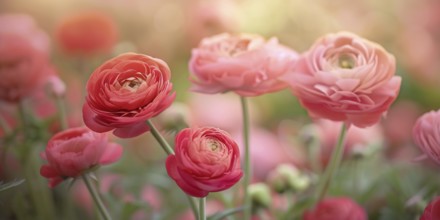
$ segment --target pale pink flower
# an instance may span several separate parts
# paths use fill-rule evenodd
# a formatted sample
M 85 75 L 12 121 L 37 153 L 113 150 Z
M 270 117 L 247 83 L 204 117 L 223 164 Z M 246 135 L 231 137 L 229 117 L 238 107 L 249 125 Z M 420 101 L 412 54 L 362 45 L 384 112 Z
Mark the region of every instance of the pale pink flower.
M 363 220 L 367 220 L 368 218 L 365 210 L 355 202 L 351 199 L 347 197 L 332 197 L 330 198 L 326 198 L 319 202 L 313 209 L 306 211 L 303 215 L 303 220 Z
M 296 70 L 284 78 L 290 83 L 293 92 L 299 99 L 303 107 L 305 107 L 311 117 L 328 119 L 336 121 L 340 121 L 360 127 L 367 127 L 377 123 L 398 95 L 402 78 L 395 76 L 396 65 L 394 56 L 390 54 L 381 46 L 351 33 L 345 32 L 340 32 L 335 34 L 328 34 L 318 40 L 309 50 L 305 52 L 297 63 Z
M 123 138 L 135 137 L 149 130 L 145 121 L 157 115 L 169 107 L 174 100 L 176 94 L 172 91 L 172 84 L 170 80 L 171 74 L 168 65 L 163 61 L 143 54 L 125 53 L 107 61 L 95 70 L 90 77 L 87 83 L 87 93 L 86 102 L 83 106 L 83 119 L 85 124 L 91 129 L 97 132 L 106 132 L 112 130 L 114 135 Z
M 421 149 L 423 153 L 427 155 L 427 156 L 438 164 L 440 164 L 440 110 L 436 111 L 432 111 L 427 113 L 418 118 L 413 128 L 413 138 L 416 145 Z
M 175 155 L 169 155 L 166 161 L 166 167 L 168 174 L 177 184 L 183 191 L 192 196 L 199 197 L 203 197 L 207 196 L 209 192 L 216 192 L 225 190 L 229 188 L 239 181 L 243 174 L 240 165 L 240 154 L 237 143 L 225 132 L 217 128 L 205 127 L 192 129 L 188 128 L 183 130 L 177 134 L 175 142 Z
M 115 143 L 110 143 L 106 134 L 96 133 L 85 127 L 77 127 L 68 129 L 55 134 L 49 141 L 45 150 L 41 155 L 44 160 L 47 160 L 48 163 L 42 166 L 40 170 L 41 175 L 49 179 L 49 186 L 54 187 L 65 179 L 70 177 L 75 178 L 92 168 L 93 168 L 99 165 L 104 165 L 112 163 L 118 160 L 122 154 L 122 147 Z
M 198 92 L 211 94 L 232 91 L 242 96 L 255 96 L 267 93 L 275 92 L 286 88 L 287 84 L 279 79 L 290 70 L 296 61 L 298 56 L 296 52 L 286 47 L 279 44 L 277 38 L 272 38 L 267 41 L 260 36 L 243 34 L 239 35 L 233 35 L 224 33 L 203 39 L 198 47 L 193 49 L 191 59 L 189 65 L 191 75 L 190 79 L 193 84 L 192 90 Z
M 45 82 L 47 77 L 52 70 L 49 64 L 49 38 L 47 34 L 36 25 L 32 17 L 22 14 L 2 14 L 0 17 L 0 74 L 2 78 L 0 81 L 0 100 L 11 102 L 17 102 L 30 95 L 41 86 Z

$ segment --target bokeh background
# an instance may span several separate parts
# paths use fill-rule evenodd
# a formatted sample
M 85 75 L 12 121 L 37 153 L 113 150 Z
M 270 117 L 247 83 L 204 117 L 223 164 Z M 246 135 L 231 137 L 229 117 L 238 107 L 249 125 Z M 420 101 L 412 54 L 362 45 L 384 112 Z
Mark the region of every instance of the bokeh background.
M 438 167 L 428 162 L 415 162 L 414 158 L 421 154 L 412 141 L 411 130 L 416 118 L 425 112 L 440 109 L 440 1 L 436 0 L 256 0 L 51 0 L 0 0 L 0 14 L 21 13 L 31 15 L 36 22 L 51 38 L 51 60 L 61 78 L 67 85 L 66 101 L 70 124 L 74 126 L 82 124 L 81 108 L 84 101 L 85 82 L 92 71 L 106 60 L 124 52 L 142 53 L 165 60 L 171 68 L 173 82 L 177 97 L 173 106 L 155 120 L 161 125 L 163 131 L 171 141 L 175 132 L 187 124 L 218 126 L 228 131 L 240 142 L 241 116 L 239 98 L 232 94 L 206 95 L 191 93 L 190 86 L 188 64 L 192 48 L 197 46 L 202 38 L 223 32 L 259 34 L 268 38 L 277 37 L 281 43 L 303 53 L 320 37 L 328 33 L 343 31 L 350 31 L 380 44 L 397 58 L 397 74 L 403 78 L 400 94 L 381 124 L 353 136 L 353 152 L 343 167 L 331 191 L 333 195 L 349 195 L 365 207 L 372 219 L 416 219 L 430 199 L 438 193 L 439 180 Z M 185 198 L 166 175 L 163 165 L 166 156 L 149 135 L 145 134 L 140 137 L 126 140 L 113 138 L 126 148 L 122 161 L 99 172 L 102 188 L 118 219 L 175 219 L 187 210 Z M 305 139 L 317 136 L 323 149 L 327 138 L 331 149 L 338 129 L 338 125 L 313 124 L 294 96 L 287 89 L 277 93 L 251 98 L 252 137 L 253 160 L 261 162 L 254 166 L 254 182 L 267 182 L 268 174 L 278 165 L 284 163 L 293 164 L 308 173 L 314 166 L 308 157 L 310 145 Z M 84 12 L 101 13 L 107 16 L 116 28 L 114 34 L 115 44 L 107 51 L 101 53 L 79 54 L 72 53 L 62 47 L 57 34 L 66 18 Z M 75 183 L 71 189 L 66 184 L 55 189 L 55 202 L 60 197 L 75 197 L 73 202 L 62 205 L 57 204 L 57 215 L 67 217 L 62 219 L 94 218 L 91 202 L 80 183 Z M 25 201 L 14 203 L 18 188 L 0 193 L 0 219 L 20 219 L 15 213 L 21 210 L 32 210 Z M 16 170 L 19 166 L 12 156 L 7 156 L 11 164 L 0 175 L 5 180 L 17 178 Z M 13 107 L 0 103 L 2 111 L 13 116 Z M 221 197 L 214 195 L 211 199 L 214 212 Z M 325 165 L 325 153 L 314 157 Z M 34 101 L 34 111 L 39 111 L 40 101 Z

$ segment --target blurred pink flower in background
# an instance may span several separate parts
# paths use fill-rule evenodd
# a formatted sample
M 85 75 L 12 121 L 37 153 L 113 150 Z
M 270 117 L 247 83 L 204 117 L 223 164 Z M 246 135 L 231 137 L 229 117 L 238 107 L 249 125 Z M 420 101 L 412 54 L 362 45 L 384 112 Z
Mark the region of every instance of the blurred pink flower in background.
M 401 78 L 394 75 L 396 66 L 394 56 L 390 54 L 381 46 L 348 32 L 341 32 L 326 35 L 315 42 L 311 49 L 304 53 L 298 62 L 295 71 L 284 78 L 291 84 L 293 93 L 298 97 L 303 107 L 307 109 L 310 116 L 314 118 L 323 118 L 352 124 L 358 127 L 367 127 L 375 124 L 388 109 L 399 93 Z
M 250 133 L 251 133 L 249 142 L 251 150 L 250 155 L 252 167 L 252 180 L 257 181 L 264 181 L 269 173 L 271 171 L 279 165 L 285 163 L 290 164 L 297 165 L 298 161 L 294 154 L 294 151 L 292 150 L 293 146 L 289 146 L 289 148 L 280 141 L 277 136 L 269 131 L 259 127 L 250 127 Z M 240 151 L 243 152 L 244 148 L 243 140 L 241 131 L 237 131 L 232 134 L 235 140 L 241 140 L 237 143 L 239 143 Z M 241 155 L 242 157 L 245 155 Z
M 201 0 L 191 0 L 189 4 L 186 4 L 185 12 L 186 16 L 185 29 L 185 34 L 192 47 L 195 46 L 205 37 L 207 37 L 225 32 L 235 32 L 238 28 L 238 15 L 237 17 L 238 7 L 236 1 L 230 0 L 213 0 L 209 1 Z
M 380 147 L 384 140 L 382 127 L 378 124 L 365 128 L 351 127 L 347 132 L 345 140 L 344 154 L 344 158 L 347 158 L 357 153 L 360 153 L 366 150 L 369 147 L 375 145 Z M 342 122 L 338 122 L 322 119 L 315 122 L 315 124 L 317 131 L 317 135 L 320 142 L 320 159 L 323 166 L 326 166 L 330 160 L 332 152 L 336 145 L 338 140 L 339 135 Z
M 422 115 L 416 122 L 413 128 L 413 139 L 416 144 L 426 156 L 427 156 L 438 164 L 440 164 L 440 110 L 435 111 L 431 111 Z
M 302 219 L 305 220 L 367 220 L 368 218 L 365 210 L 350 198 L 346 197 L 329 197 L 331 198 L 326 198 L 321 201 L 316 205 L 314 209 L 309 210 L 305 212 Z
M 32 17 L 24 14 L 2 14 L 0 17 L 0 74 L 2 78 L 0 81 L 0 100 L 11 102 L 17 102 L 33 93 L 37 89 L 41 87 L 46 81 L 52 70 L 49 61 L 49 38 L 47 34 L 37 26 Z
M 240 154 L 237 143 L 225 132 L 217 128 L 205 127 L 199 128 L 190 128 L 184 129 L 177 134 L 175 141 L 175 155 L 171 154 L 166 160 L 166 167 L 168 174 L 177 184 L 183 191 L 192 196 L 197 197 L 203 197 L 207 196 L 209 192 L 216 192 L 228 189 L 240 180 L 243 174 L 240 165 Z
M 170 81 L 171 74 L 168 65 L 163 61 L 143 54 L 125 53 L 107 61 L 95 70 L 90 77 L 87 83 L 87 93 L 86 102 L 83 107 L 83 116 L 84 122 L 88 127 L 97 132 L 106 132 L 114 129 L 113 134 L 119 137 L 124 138 L 134 137 L 150 130 L 145 121 L 157 115 L 169 107 L 174 100 L 176 94 L 172 91 L 172 84 Z
M 209 95 L 194 93 L 192 93 L 187 102 L 190 110 L 192 120 L 188 122 L 195 126 L 211 126 L 218 127 L 231 133 L 242 129 L 242 112 L 239 98 L 232 94 L 213 94 Z M 249 100 L 249 111 L 250 123 L 258 123 L 259 119 L 259 114 L 258 110 L 251 100 Z
M 420 0 L 407 5 L 401 12 L 401 17 L 403 24 L 403 29 L 399 35 L 400 39 L 399 46 L 402 50 L 402 64 L 409 70 L 408 72 L 412 78 L 417 80 L 420 84 L 430 86 L 436 89 L 440 81 L 440 76 L 438 73 L 440 70 L 440 64 L 438 61 L 440 58 L 440 50 L 437 49 L 440 47 L 440 31 L 438 27 L 440 26 L 440 2 L 435 0 Z
M 106 134 L 96 133 L 85 127 L 78 127 L 65 130 L 56 134 L 50 139 L 44 152 L 41 153 L 42 158 L 49 163 L 41 166 L 40 173 L 41 175 L 49 179 L 49 186 L 54 187 L 67 178 L 71 177 L 75 178 L 90 169 L 96 166 L 109 164 L 118 160 L 122 154 L 122 147 L 115 143 L 110 143 Z
M 191 58 L 189 64 L 191 74 L 190 79 L 193 84 L 192 90 L 198 92 L 211 94 L 232 91 L 242 96 L 256 96 L 267 93 L 275 92 L 286 88 L 287 84 L 278 78 L 289 72 L 295 63 L 298 57 L 297 53 L 287 47 L 280 45 L 275 37 L 267 41 L 260 36 L 247 34 L 233 35 L 225 33 L 203 39 L 197 48 L 193 48 Z
M 55 37 L 60 47 L 65 53 L 73 55 L 86 56 L 100 54 L 110 53 L 117 41 L 119 33 L 116 24 L 109 15 L 99 11 L 84 11 L 64 17 L 60 22 L 55 33 Z
M 440 197 L 435 197 L 426 207 L 422 215 L 419 220 L 436 220 L 440 219 Z

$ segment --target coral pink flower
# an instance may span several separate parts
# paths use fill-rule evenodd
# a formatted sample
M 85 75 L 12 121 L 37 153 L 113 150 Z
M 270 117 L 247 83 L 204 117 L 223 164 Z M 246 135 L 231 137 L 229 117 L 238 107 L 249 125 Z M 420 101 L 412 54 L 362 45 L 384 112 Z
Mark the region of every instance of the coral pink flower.
M 42 154 L 43 159 L 47 160 L 48 164 L 43 165 L 40 170 L 41 175 L 49 179 L 49 186 L 54 187 L 65 179 L 71 177 L 75 178 L 90 169 L 100 165 L 104 165 L 112 163 L 118 160 L 122 154 L 122 147 L 115 143 L 109 143 L 107 135 L 94 132 L 85 127 L 76 127 L 60 132 L 53 136 L 49 141 L 45 151 Z
M 267 93 L 278 91 L 287 87 L 287 84 L 278 78 L 287 73 L 296 61 L 298 56 L 296 52 L 279 44 L 277 39 L 273 38 L 268 41 L 259 36 L 253 35 L 240 35 L 220 34 L 212 37 L 203 39 L 198 47 L 192 50 L 192 56 L 189 65 L 190 71 L 192 74 L 190 79 L 193 84 L 192 90 L 203 93 L 221 93 L 229 91 L 233 91 L 242 96 L 255 96 Z
M 76 55 L 91 55 L 110 52 L 116 43 L 118 36 L 118 31 L 115 22 L 107 15 L 101 12 L 95 11 L 84 11 L 64 18 L 60 23 L 56 31 L 56 38 L 60 46 L 66 53 Z
M 183 191 L 192 196 L 199 197 L 203 197 L 207 196 L 209 192 L 218 192 L 229 188 L 239 181 L 243 174 L 240 165 L 240 158 L 238 146 L 230 136 L 220 129 L 207 127 L 195 129 L 186 128 L 177 134 L 175 142 L 175 155 L 169 155 L 166 161 L 166 167 L 168 174 L 177 184 Z
M 83 107 L 83 118 L 86 125 L 91 129 L 97 132 L 105 132 L 115 129 L 113 133 L 117 136 L 122 138 L 135 137 L 149 130 L 149 128 L 145 121 L 157 115 L 170 106 L 175 97 L 175 93 L 171 93 L 172 87 L 170 80 L 171 74 L 167 64 L 163 61 L 146 55 L 131 53 L 125 53 L 114 58 L 106 62 L 95 70 L 90 77 L 87 83 L 87 93 L 86 102 Z
M 348 32 L 342 32 L 334 34 L 329 34 L 318 40 L 302 57 L 298 62 L 294 73 L 290 74 L 285 78 L 291 85 L 293 92 L 299 99 L 301 103 L 308 111 L 310 116 L 317 118 L 323 118 L 337 121 L 341 121 L 360 127 L 366 127 L 377 123 L 397 96 L 400 88 L 401 78 L 395 75 L 395 58 L 379 45 Z
M 436 111 L 433 111 L 426 113 L 419 118 L 416 122 L 413 128 L 413 137 L 414 141 L 419 148 L 430 158 L 438 164 L 440 164 L 440 110 Z
M 305 212 L 303 216 L 303 220 L 363 220 L 367 220 L 367 215 L 364 209 L 361 207 L 351 199 L 346 197 L 335 197 L 333 198 L 326 198 L 319 202 L 313 210 L 309 210 Z
M 436 197 L 427 205 L 422 215 L 419 220 L 435 220 L 440 219 L 440 197 Z
M 17 102 L 33 93 L 38 88 L 43 85 L 47 77 L 51 71 L 48 60 L 49 56 L 49 39 L 46 33 L 39 29 L 32 18 L 23 14 L 4 14 L 0 16 L 0 73 L 1 77 L 0 86 L 0 100 L 11 102 Z

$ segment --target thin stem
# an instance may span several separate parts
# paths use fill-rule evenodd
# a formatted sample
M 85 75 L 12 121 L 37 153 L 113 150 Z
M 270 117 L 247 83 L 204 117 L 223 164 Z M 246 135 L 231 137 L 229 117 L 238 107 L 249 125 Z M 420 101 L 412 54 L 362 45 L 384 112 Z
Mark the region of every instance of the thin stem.
M 56 96 L 55 99 L 56 104 L 58 109 L 60 121 L 61 129 L 64 130 L 68 128 L 68 124 L 67 120 L 66 111 L 64 100 L 62 97 L 58 96 Z
M 11 132 L 12 131 L 10 126 L 8 124 L 6 120 L 0 115 L 0 126 L 2 129 L 5 137 L 9 135 Z
M 167 142 L 156 128 L 153 123 L 149 120 L 146 121 L 146 122 L 150 128 L 152 134 L 161 146 L 163 149 L 167 154 L 167 155 L 174 154 L 174 151 Z
M 112 219 L 108 211 L 103 203 L 101 198 L 98 192 L 94 186 L 92 184 L 90 176 L 87 174 L 82 174 L 81 176 L 85 183 L 96 205 L 104 220 L 110 220 Z
M 160 133 L 154 125 L 151 120 L 147 120 L 146 122 L 149 127 L 152 134 L 165 152 L 169 155 L 174 154 L 174 151 L 165 139 Z M 194 198 L 186 194 L 186 195 L 188 198 L 190 205 L 191 208 L 195 217 L 197 218 L 198 214 L 197 206 Z
M 205 206 L 206 204 L 206 197 L 202 197 L 201 199 L 200 197 L 199 204 L 199 220 L 206 220 Z
M 249 120 L 248 105 L 246 97 L 240 96 L 242 110 L 243 120 L 243 124 L 244 158 L 244 179 L 243 183 L 244 195 L 244 219 L 247 220 L 251 218 L 251 201 L 249 193 L 247 191 L 248 187 L 250 183 L 250 179 L 252 174 L 251 167 L 250 153 L 249 142 Z
M 330 162 L 325 170 L 323 175 L 321 179 L 320 180 L 317 191 L 315 205 L 324 198 L 330 185 L 330 183 L 334 173 L 336 172 L 342 160 L 342 158 L 344 150 L 344 142 L 347 130 L 345 126 L 345 122 L 341 127 L 340 133 L 336 147 L 333 151 Z

